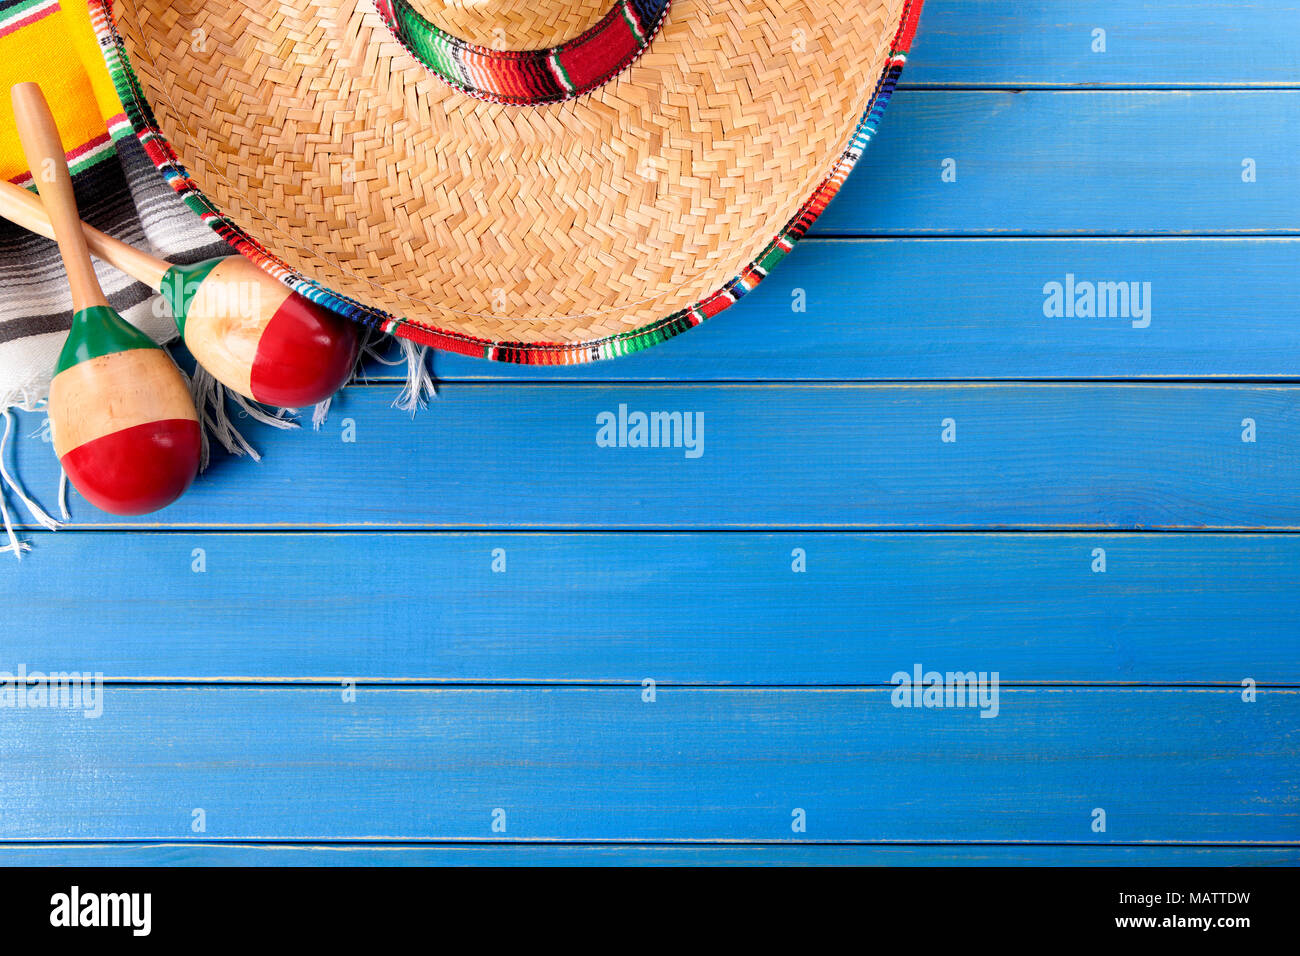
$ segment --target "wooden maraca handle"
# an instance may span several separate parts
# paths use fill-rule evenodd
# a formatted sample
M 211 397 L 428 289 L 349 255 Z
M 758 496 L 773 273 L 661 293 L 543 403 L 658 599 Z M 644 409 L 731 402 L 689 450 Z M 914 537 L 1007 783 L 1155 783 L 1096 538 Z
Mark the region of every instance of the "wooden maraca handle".
M 91 254 L 159 292 L 164 277 L 170 267 L 169 263 L 108 235 L 82 221 L 81 230 Z M 52 240 L 56 238 L 55 231 L 42 199 L 26 189 L 4 180 L 0 180 L 0 217 L 36 234 Z
M 17 129 L 24 153 L 52 226 L 69 279 L 74 311 L 109 305 L 96 277 L 77 209 L 71 178 L 57 125 L 39 86 L 33 82 L 14 85 L 11 92 Z

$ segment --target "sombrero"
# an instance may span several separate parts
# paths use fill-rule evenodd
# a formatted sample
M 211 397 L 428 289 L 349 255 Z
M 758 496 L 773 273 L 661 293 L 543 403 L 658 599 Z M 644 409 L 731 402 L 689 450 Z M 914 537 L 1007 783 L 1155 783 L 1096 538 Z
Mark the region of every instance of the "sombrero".
M 538 364 L 568 364 L 636 351 L 698 324 L 744 296 L 793 246 L 833 196 L 872 136 L 903 65 L 922 0 L 285 0 L 91 0 L 93 20 L 129 121 L 157 167 L 195 212 L 241 252 L 304 295 L 365 323 L 425 345 L 491 358 Z

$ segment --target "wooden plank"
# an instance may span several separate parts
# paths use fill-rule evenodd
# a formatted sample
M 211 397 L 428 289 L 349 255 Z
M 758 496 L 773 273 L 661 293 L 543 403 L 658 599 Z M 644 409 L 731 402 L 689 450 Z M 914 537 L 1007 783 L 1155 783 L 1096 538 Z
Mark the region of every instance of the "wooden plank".
M 602 844 L 574 845 L 535 844 L 280 844 L 171 843 L 167 844 L 68 844 L 0 845 L 0 866 L 275 866 L 804 866 L 1292 866 L 1300 864 L 1300 847 L 1085 846 L 1055 845 L 992 846 L 988 845 L 907 846 L 875 845 L 708 845 Z
M 178 503 L 151 517 L 115 520 L 74 497 L 72 513 L 78 527 L 338 527 L 606 529 L 829 528 L 854 529 L 981 529 L 1244 530 L 1300 528 L 1300 390 L 1293 386 L 1191 385 L 577 385 L 448 385 L 434 407 L 413 420 L 389 407 L 398 392 L 391 386 L 355 388 L 345 393 L 322 432 L 279 436 L 263 463 L 223 460 Z M 56 461 L 39 436 L 40 419 L 23 415 L 14 461 L 33 492 L 48 501 L 57 484 Z M 675 447 L 603 447 L 598 441 L 627 439 L 617 420 L 624 405 L 627 419 L 635 411 L 683 413 Z M 268 428 L 243 423 L 253 443 L 264 444 Z M 357 572 L 407 575 L 409 570 L 386 566 Z M 704 423 L 688 442 L 684 422 Z
M 1300 91 L 1089 92 L 919 91 L 901 91 L 892 99 L 879 133 L 842 190 L 814 226 L 814 234 L 964 235 L 1295 234 L 1300 231 L 1300 158 L 1295 131 L 1300 124 Z M 1254 160 L 1255 182 L 1243 182 L 1244 160 Z M 956 181 L 944 181 L 945 160 L 955 160 Z
M 1137 682 L 1300 683 L 1300 535 L 852 534 L 515 534 L 399 533 L 181 533 L 42 534 L 21 572 L 0 576 L 0 602 L 24 609 L 21 625 L 9 629 L 0 668 L 50 672 L 94 670 L 116 680 L 252 680 L 631 683 L 812 685 L 887 684 L 895 672 L 922 663 L 999 671 L 1003 682 Z M 339 582 L 345 568 L 388 568 L 359 588 Z M 94 628 L 83 627 L 88 607 L 94 609 Z
M 1184 0 L 1156 5 L 1141 0 L 1015 0 L 926 0 L 920 28 L 903 77 L 908 85 L 1086 86 L 1197 87 L 1268 85 L 1295 86 L 1300 78 L 1300 4 L 1292 0 L 1269 0 L 1247 4 L 1226 3 L 1221 0 Z M 1105 31 L 1104 38 L 1093 35 L 1098 28 Z
M 1280 276 L 1300 274 L 1300 239 L 1199 239 L 1041 240 L 807 240 L 744 301 L 688 333 L 643 352 L 611 361 L 561 367 L 516 365 L 436 352 L 431 368 L 442 380 L 866 380 L 1102 378 L 1296 378 L 1300 373 L 1300 283 L 1280 281 Z M 1069 274 L 1079 282 L 1139 282 L 1149 321 L 1130 312 L 1100 317 L 1048 317 L 1048 283 L 1066 284 Z M 373 363 L 366 374 L 376 380 L 394 379 L 406 369 Z
M 1000 689 L 996 718 L 972 708 L 896 708 L 888 690 L 660 689 L 649 703 L 640 689 L 542 688 L 360 689 L 352 702 L 338 689 L 108 686 L 98 719 L 70 709 L 0 709 L 1 839 L 29 841 L 144 840 L 373 840 L 568 841 L 999 842 L 1293 844 L 1300 840 L 1300 799 L 1293 784 L 1300 755 L 1300 691 L 1264 689 L 1248 704 L 1237 689 Z M 1106 811 L 1106 832 L 1093 832 L 1096 809 Z

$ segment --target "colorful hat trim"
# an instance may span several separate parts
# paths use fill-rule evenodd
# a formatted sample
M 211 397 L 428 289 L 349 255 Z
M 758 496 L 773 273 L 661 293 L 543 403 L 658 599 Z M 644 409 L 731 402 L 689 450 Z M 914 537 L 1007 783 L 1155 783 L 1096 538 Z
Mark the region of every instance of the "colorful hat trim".
M 454 88 L 483 100 L 510 105 L 536 105 L 566 100 L 597 88 L 621 72 L 638 58 L 665 21 L 670 0 L 619 0 L 601 20 L 581 35 L 553 48 L 524 51 L 499 50 L 473 44 L 447 33 L 426 19 L 406 0 L 374 0 L 386 24 L 413 57 Z

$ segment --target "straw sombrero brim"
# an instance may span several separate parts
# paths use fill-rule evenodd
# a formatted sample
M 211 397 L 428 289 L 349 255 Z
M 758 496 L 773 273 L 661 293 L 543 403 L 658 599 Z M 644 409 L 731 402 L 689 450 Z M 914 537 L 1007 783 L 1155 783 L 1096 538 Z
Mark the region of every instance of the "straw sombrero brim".
M 94 0 L 93 17 L 129 120 L 154 162 L 191 207 L 236 248 L 313 300 L 417 342 L 474 355 L 538 364 L 565 364 L 633 352 L 698 324 L 743 296 L 788 252 L 830 200 L 869 141 L 905 61 L 921 0 L 674 0 L 648 49 L 610 81 L 572 99 L 530 107 L 488 102 L 453 87 L 412 57 L 369 0 L 287 0 L 264 8 L 226 0 Z

